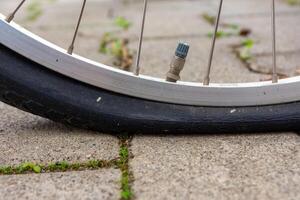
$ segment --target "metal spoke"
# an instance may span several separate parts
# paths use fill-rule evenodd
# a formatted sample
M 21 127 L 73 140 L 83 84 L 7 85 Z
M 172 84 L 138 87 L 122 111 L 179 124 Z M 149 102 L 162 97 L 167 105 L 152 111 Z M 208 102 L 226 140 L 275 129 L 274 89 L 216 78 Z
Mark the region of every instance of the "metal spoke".
M 73 53 L 74 45 L 78 31 L 82 17 L 86 3 L 86 0 L 83 0 L 83 3 L 80 14 L 76 27 L 75 32 L 73 37 L 72 42 L 68 49 L 68 54 L 72 54 Z
M 143 13 L 141 29 L 140 33 L 139 42 L 138 50 L 137 54 L 136 63 L 134 74 L 138 76 L 140 71 L 140 58 L 142 45 L 143 37 L 144 28 L 146 15 L 147 9 L 147 0 L 144 0 L 144 4 Z
M 276 33 L 275 10 L 275 0 L 270 0 L 272 1 L 271 8 L 272 15 L 271 19 L 272 23 L 272 54 L 273 66 L 272 81 L 273 83 L 277 83 L 278 81 L 277 69 L 276 62 Z
M 9 24 L 13 19 L 15 15 L 17 12 L 25 2 L 27 0 L 22 0 L 14 11 L 9 15 L 8 16 L 6 19 L 6 20 Z
M 218 10 L 218 14 L 216 19 L 214 32 L 213 36 L 211 49 L 210 52 L 208 65 L 206 73 L 203 84 L 205 85 L 209 85 L 210 79 L 210 74 L 212 62 L 214 51 L 215 43 L 218 29 L 220 17 L 222 8 L 223 0 L 220 0 L 219 8 Z

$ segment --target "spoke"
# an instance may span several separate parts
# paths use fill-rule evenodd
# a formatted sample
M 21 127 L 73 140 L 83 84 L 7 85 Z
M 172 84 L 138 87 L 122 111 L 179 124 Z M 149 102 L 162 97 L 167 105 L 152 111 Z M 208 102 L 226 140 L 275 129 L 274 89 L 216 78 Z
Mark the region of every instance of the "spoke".
M 276 62 L 276 33 L 275 10 L 275 2 L 276 1 L 272 0 L 272 6 L 271 4 L 272 10 L 272 41 L 272 52 L 273 68 L 272 81 L 273 83 L 277 83 L 278 81 L 277 69 Z
M 139 42 L 138 50 L 137 54 L 136 63 L 134 74 L 138 76 L 140 71 L 140 60 L 142 44 L 143 40 L 143 36 L 145 21 L 147 9 L 147 0 L 144 0 L 144 4 L 143 13 L 141 29 L 140 33 Z
M 81 21 L 84 10 L 86 4 L 86 0 L 83 0 L 83 2 L 80 14 L 76 27 L 75 32 L 73 37 L 72 42 L 68 49 L 68 54 L 72 54 L 73 53 L 74 45 L 78 31 Z
M 9 24 L 13 19 L 15 15 L 17 12 L 25 2 L 27 0 L 22 0 L 17 7 L 6 19 L 6 20 Z
M 210 74 L 212 62 L 214 51 L 216 38 L 219 24 L 220 17 L 222 8 L 223 0 L 220 0 L 220 2 L 218 10 L 218 14 L 216 19 L 214 32 L 213 36 L 211 49 L 210 52 L 208 65 L 205 78 L 204 77 L 204 81 L 203 84 L 205 85 L 209 85 L 210 79 Z

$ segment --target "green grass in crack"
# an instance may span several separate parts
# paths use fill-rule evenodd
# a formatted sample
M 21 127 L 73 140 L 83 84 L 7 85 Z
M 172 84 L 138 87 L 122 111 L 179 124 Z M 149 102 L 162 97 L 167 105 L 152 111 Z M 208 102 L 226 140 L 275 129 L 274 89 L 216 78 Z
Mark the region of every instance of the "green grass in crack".
M 126 137 L 121 139 L 120 146 L 119 154 L 120 158 L 118 162 L 118 166 L 120 169 L 122 174 L 121 181 L 121 199 L 124 200 L 129 200 L 133 198 L 133 193 L 132 191 L 131 184 L 133 180 L 133 176 L 129 169 L 129 157 L 130 159 L 129 144 L 130 138 L 128 137 Z
M 42 169 L 42 166 L 40 165 L 28 162 L 24 163 L 23 163 L 15 167 L 9 166 L 1 166 L 0 169 L 0 174 L 8 175 L 11 174 L 21 174 L 31 172 L 37 173 L 41 173 Z
M 25 174 L 26 173 L 38 173 L 57 172 L 74 171 L 89 170 L 93 170 L 103 168 L 116 167 L 117 165 L 117 161 L 115 160 L 108 160 L 110 161 L 102 160 L 88 160 L 90 161 L 79 163 L 69 163 L 65 161 L 58 162 L 52 163 L 45 165 L 37 164 L 29 162 L 23 163 L 17 166 L 0 166 L 0 175 Z
M 71 166 L 68 162 L 64 161 L 60 161 L 62 162 L 58 162 L 50 164 L 47 166 L 47 170 L 52 171 L 50 172 L 57 171 L 65 171 L 71 168 L 73 168 L 72 165 Z

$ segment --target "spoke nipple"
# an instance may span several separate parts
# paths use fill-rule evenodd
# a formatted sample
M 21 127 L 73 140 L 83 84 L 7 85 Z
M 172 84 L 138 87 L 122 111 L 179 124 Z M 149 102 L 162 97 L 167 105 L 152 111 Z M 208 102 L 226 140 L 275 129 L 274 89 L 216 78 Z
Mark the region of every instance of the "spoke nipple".
M 71 55 L 73 54 L 74 46 L 72 44 L 68 49 L 67 53 Z
M 13 14 L 10 14 L 6 19 L 7 22 L 9 23 L 13 20 L 14 16 Z
M 186 43 L 179 43 L 175 52 L 175 54 L 172 60 L 170 65 L 170 69 L 168 73 L 167 74 L 166 81 L 171 82 L 176 82 L 181 79 L 180 78 L 179 74 L 183 69 L 185 62 L 189 49 L 189 45 Z
M 207 85 L 205 86 L 209 85 L 210 80 L 207 76 L 204 80 L 203 85 Z
M 278 75 L 277 74 L 273 74 L 272 79 L 272 83 L 278 83 Z

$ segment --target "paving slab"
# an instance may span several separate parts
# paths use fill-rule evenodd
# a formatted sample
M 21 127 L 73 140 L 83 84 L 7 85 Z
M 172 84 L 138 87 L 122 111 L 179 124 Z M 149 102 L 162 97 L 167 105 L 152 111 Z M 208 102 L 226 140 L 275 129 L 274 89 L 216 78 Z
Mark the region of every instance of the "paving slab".
M 251 17 L 245 18 L 235 17 L 224 20 L 228 23 L 236 24 L 242 27 L 247 27 L 251 29 L 252 34 L 249 36 L 255 43 L 251 51 L 255 54 L 262 54 L 268 52 L 272 52 L 272 37 L 270 18 L 269 16 L 264 16 L 262 17 Z M 299 51 L 300 47 L 300 28 L 299 24 L 300 16 L 300 9 L 297 14 L 284 16 L 278 16 L 276 19 L 276 47 L 278 52 Z
M 223 6 L 222 15 L 225 17 L 237 17 L 235 16 L 243 17 L 252 17 L 269 16 L 270 18 L 271 8 L 271 2 L 269 1 L 253 0 L 250 1 L 246 0 L 226 0 L 228 1 L 224 1 Z M 287 0 L 275 0 L 276 10 L 276 14 L 281 15 L 288 15 L 292 14 L 299 13 L 300 7 L 299 5 L 293 6 L 289 5 Z M 214 4 L 215 8 L 217 8 L 219 1 L 217 0 L 210 1 Z
M 299 54 L 300 56 L 300 51 L 295 51 L 293 52 L 289 52 L 281 53 L 277 55 L 277 72 L 283 76 L 286 77 L 290 77 L 300 75 L 300 59 Z M 272 54 L 268 53 L 270 54 L 264 54 L 259 56 L 255 56 L 254 59 L 249 62 L 249 66 L 251 69 L 261 73 L 272 74 Z
M 97 200 L 101 199 L 106 200 L 114 200 L 119 199 L 119 184 L 118 179 L 120 175 L 119 170 L 113 169 L 103 169 L 101 170 L 92 171 L 70 172 L 58 173 L 38 174 L 16 175 L 4 176 L 0 176 L 0 199 L 11 200 L 25 199 L 36 200 L 44 199 L 45 200 L 71 200 L 76 199 L 93 200 Z
M 115 137 L 110 135 L 67 127 L 50 121 L 18 110 L 2 103 L 0 103 L 0 112 L 1 116 L 0 121 L 0 165 L 16 165 L 22 162 L 29 162 L 46 163 L 65 160 L 71 162 L 80 162 L 92 159 L 97 159 L 110 160 L 118 157 L 119 146 L 118 145 L 118 139 Z
M 162 136 L 147 136 L 139 135 L 134 138 L 132 142 L 132 151 L 134 155 L 134 159 L 130 162 L 135 176 L 134 189 L 137 199 L 249 199 L 300 199 L 300 194 L 299 190 L 300 184 L 300 139 L 299 135 L 292 133 L 269 133 L 271 134 L 211 135 L 196 135 L 174 136 L 170 135 Z

